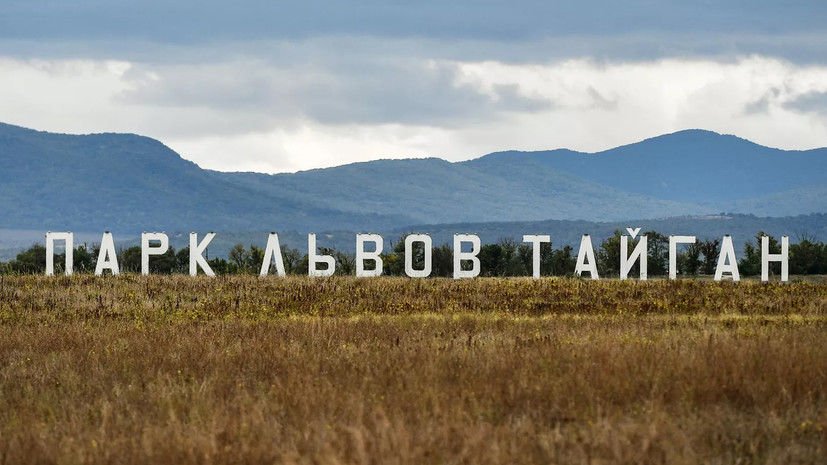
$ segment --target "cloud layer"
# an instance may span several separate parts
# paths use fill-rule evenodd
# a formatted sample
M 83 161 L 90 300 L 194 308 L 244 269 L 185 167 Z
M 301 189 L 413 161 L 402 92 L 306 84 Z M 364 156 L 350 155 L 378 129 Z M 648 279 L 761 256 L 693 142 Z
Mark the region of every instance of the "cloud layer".
M 66 2 L 8 0 L 0 8 L 0 121 L 59 132 L 136 132 L 157 138 L 204 167 L 222 170 L 291 171 L 380 158 L 437 156 L 451 160 L 467 159 L 497 150 L 566 148 L 595 151 L 680 129 L 701 128 L 739 135 L 769 146 L 800 149 L 827 145 L 827 33 L 823 27 L 827 6 L 822 2 L 615 2 L 606 0 L 585 4 L 529 1 L 515 2 L 346 2 L 316 0 L 288 6 L 270 2 L 143 2 L 133 5 L 101 0 Z

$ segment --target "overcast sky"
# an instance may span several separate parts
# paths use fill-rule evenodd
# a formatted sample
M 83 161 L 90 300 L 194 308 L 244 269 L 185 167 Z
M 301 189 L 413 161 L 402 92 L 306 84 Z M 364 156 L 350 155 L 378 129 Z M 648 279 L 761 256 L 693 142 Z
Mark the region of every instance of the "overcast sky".
M 512 1 L 367 1 L 317 0 L 287 3 L 266 1 L 150 1 L 132 2 L 93 0 L 3 0 L 0 4 L 0 121 L 38 129 L 66 133 L 129 132 L 157 138 L 200 166 L 225 171 L 284 172 L 331 166 L 370 159 L 435 156 L 454 161 L 474 158 L 493 151 L 568 148 L 592 152 L 683 129 L 700 128 L 733 134 L 776 148 L 805 149 L 827 145 L 827 1 L 608 1 L 586 2 Z

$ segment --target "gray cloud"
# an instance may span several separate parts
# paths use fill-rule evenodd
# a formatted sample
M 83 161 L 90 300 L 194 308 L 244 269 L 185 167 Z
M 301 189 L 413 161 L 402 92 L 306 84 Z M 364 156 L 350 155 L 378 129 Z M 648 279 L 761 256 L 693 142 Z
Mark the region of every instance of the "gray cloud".
M 779 97 L 781 92 L 779 88 L 774 87 L 769 90 L 760 98 L 752 102 L 747 103 L 744 107 L 744 114 L 748 115 L 761 114 L 767 114 L 769 110 L 769 106 L 771 101 Z
M 783 107 L 800 112 L 807 113 L 815 113 L 822 116 L 827 116 L 827 92 L 809 92 L 790 102 L 785 103 Z
M 281 64 L 252 60 L 197 65 L 139 66 L 129 71 L 125 77 L 135 88 L 120 95 L 120 101 L 135 105 L 149 105 L 163 107 L 197 107 L 224 112 L 244 114 L 246 118 L 221 125 L 225 131 L 264 129 L 291 119 L 308 118 L 323 124 L 380 124 L 393 123 L 450 127 L 488 121 L 508 112 L 537 112 L 551 108 L 551 102 L 540 97 L 523 96 L 516 85 L 496 85 L 491 96 L 468 85 L 459 85 L 456 81 L 458 70 L 454 64 L 422 61 L 402 58 L 361 56 L 344 59 L 330 59 L 311 63 L 307 61 Z M 251 122 L 251 115 L 256 115 L 257 121 Z
M 607 111 L 616 111 L 618 108 L 618 99 L 608 99 L 601 95 L 593 86 L 589 86 L 587 90 L 593 102 L 593 106 Z
M 346 53 L 352 38 L 363 38 L 412 53 L 458 59 L 539 60 L 588 56 L 606 60 L 654 59 L 672 56 L 736 57 L 751 54 L 778 56 L 797 62 L 822 62 L 827 59 L 827 3 L 819 0 L 791 2 L 761 2 L 738 0 L 724 2 L 636 1 L 551 2 L 536 0 L 499 1 L 483 0 L 396 2 L 321 0 L 298 2 L 245 1 L 231 2 L 185 0 L 173 2 L 150 0 L 129 3 L 111 0 L 89 0 L 73 2 L 35 0 L 6 0 L 0 4 L 0 54 L 102 55 L 145 62 L 169 59 L 206 59 L 202 53 L 254 54 L 267 53 L 274 43 L 298 43 L 330 38 L 338 51 Z
M 322 35 L 367 35 L 385 37 L 437 37 L 451 39 L 482 38 L 504 40 L 526 40 L 552 36 L 585 35 L 613 35 L 635 31 L 675 31 L 699 33 L 714 31 L 797 33 L 822 30 L 827 6 L 819 0 L 802 1 L 791 3 L 736 0 L 726 2 L 632 1 L 597 0 L 587 3 L 534 0 L 517 0 L 510 2 L 487 0 L 462 0 L 451 2 L 424 0 L 413 2 L 358 0 L 343 2 L 339 0 L 308 0 L 301 2 L 275 2 L 263 0 L 220 1 L 184 0 L 173 2 L 154 0 L 126 3 L 114 0 L 88 0 L 76 2 L 25 0 L 5 0 L 0 11 L 0 35 L 7 38 L 96 38 L 129 37 L 169 42 L 209 42 L 228 39 L 297 39 Z

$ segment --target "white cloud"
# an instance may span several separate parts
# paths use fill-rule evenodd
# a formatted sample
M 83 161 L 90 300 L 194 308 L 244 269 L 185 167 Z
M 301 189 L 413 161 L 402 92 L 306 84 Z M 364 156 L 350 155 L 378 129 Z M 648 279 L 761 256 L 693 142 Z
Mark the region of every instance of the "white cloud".
M 597 62 L 587 59 L 512 64 L 496 61 L 470 61 L 400 57 L 387 63 L 375 56 L 367 61 L 294 63 L 292 68 L 261 60 L 234 59 L 212 63 L 150 64 L 122 61 L 0 59 L 0 121 L 56 132 L 132 132 L 156 137 L 203 167 L 222 170 L 291 171 L 383 158 L 437 156 L 451 160 L 469 159 L 498 149 L 538 150 L 564 147 L 587 151 L 596 151 L 687 128 L 703 128 L 744 137 L 765 145 L 795 150 L 827 145 L 827 115 L 794 104 L 805 97 L 827 92 L 827 66 L 803 66 L 772 58 L 753 56 L 725 62 L 701 59 L 669 59 L 629 62 Z

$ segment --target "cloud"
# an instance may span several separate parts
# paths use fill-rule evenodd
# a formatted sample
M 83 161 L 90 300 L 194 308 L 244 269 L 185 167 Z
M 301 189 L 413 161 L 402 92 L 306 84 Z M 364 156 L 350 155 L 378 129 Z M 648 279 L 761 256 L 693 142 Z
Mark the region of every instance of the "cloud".
M 158 138 L 201 166 L 221 170 L 292 171 L 381 158 L 438 156 L 450 160 L 468 159 L 501 149 L 535 150 L 565 147 L 585 151 L 596 151 L 683 129 L 702 128 L 740 136 L 771 146 L 798 150 L 827 145 L 827 115 L 818 111 L 827 89 L 827 66 L 803 66 L 777 59 L 755 56 L 727 62 L 705 59 L 675 59 L 621 62 L 576 59 L 521 63 L 394 57 L 353 55 L 334 59 L 253 59 L 247 56 L 211 62 L 153 63 L 94 60 L 0 60 L 0 121 L 56 132 L 134 132 Z
M 635 31 L 675 32 L 701 35 L 717 31 L 734 31 L 744 34 L 773 31 L 774 35 L 822 31 L 827 7 L 818 0 L 789 3 L 736 0 L 725 2 L 630 1 L 596 0 L 587 4 L 536 0 L 515 0 L 507 3 L 493 0 L 459 0 L 448 3 L 435 0 L 413 2 L 378 2 L 371 0 L 355 0 L 345 3 L 338 0 L 309 0 L 302 2 L 274 2 L 263 0 L 246 0 L 235 2 L 212 0 L 182 0 L 172 3 L 159 0 L 145 0 L 139 3 L 126 3 L 113 0 L 88 0 L 72 3 L 52 1 L 6 0 L 0 8 L 0 29 L 4 38 L 36 38 L 61 39 L 131 37 L 159 42 L 193 43 L 267 38 L 292 40 L 318 36 L 355 35 L 387 38 L 426 37 L 455 40 L 462 39 L 529 40 L 540 38 L 578 35 L 595 36 L 612 36 Z
M 766 114 L 769 112 L 771 103 L 778 99 L 781 94 L 781 89 L 774 87 L 765 92 L 761 98 L 748 103 L 744 106 L 744 113 L 748 115 L 753 114 Z
M 6 0 L 0 4 L 0 55 L 22 58 L 79 59 L 112 59 L 149 63 L 177 61 L 195 62 L 226 61 L 229 57 L 250 56 L 266 59 L 270 54 L 324 48 L 340 56 L 364 52 L 411 57 L 465 61 L 544 61 L 586 57 L 608 61 L 653 60 L 674 57 L 732 59 L 754 54 L 777 57 L 799 63 L 825 63 L 827 4 L 821 1 L 783 2 L 737 0 L 724 2 L 630 1 L 552 2 L 537 0 L 506 1 L 478 0 L 398 2 L 315 0 L 300 2 L 185 0 L 173 2 L 150 0 L 135 3 L 101 0 L 62 2 L 47 0 Z
M 784 104 L 785 108 L 804 113 L 813 113 L 822 116 L 827 116 L 827 91 L 810 91 Z
M 134 67 L 124 76 L 129 88 L 117 96 L 118 101 L 132 105 L 146 105 L 164 108 L 200 108 L 212 111 L 238 112 L 255 115 L 259 122 L 229 121 L 213 130 L 223 132 L 249 131 L 295 119 L 308 119 L 324 124 L 394 124 L 450 126 L 471 124 L 498 118 L 502 111 L 536 112 L 549 108 L 549 102 L 544 99 L 521 95 L 516 84 L 500 84 L 486 94 L 458 80 L 458 64 L 447 62 L 358 57 L 347 60 L 318 63 L 291 63 L 290 67 L 258 60 L 247 60 L 207 64 Z

